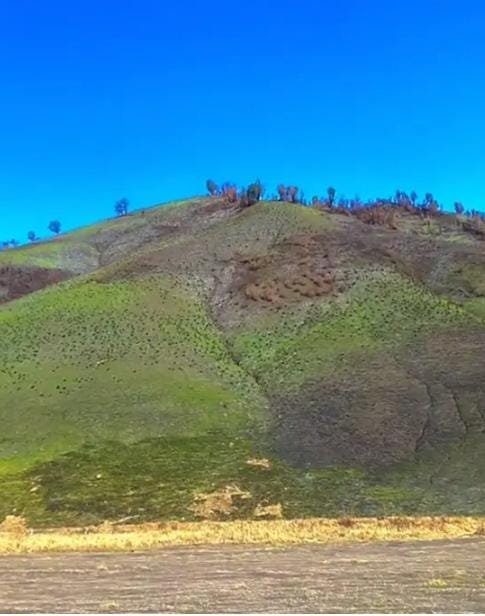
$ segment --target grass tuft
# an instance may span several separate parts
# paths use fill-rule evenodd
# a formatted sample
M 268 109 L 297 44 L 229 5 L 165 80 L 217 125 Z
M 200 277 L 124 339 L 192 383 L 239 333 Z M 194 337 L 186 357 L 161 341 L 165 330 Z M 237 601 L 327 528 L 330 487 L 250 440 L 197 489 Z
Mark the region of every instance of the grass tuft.
M 57 529 L 51 532 L 33 532 L 20 538 L 14 538 L 7 535 L 0 535 L 0 553 L 71 552 L 127 551 L 144 550 L 176 545 L 254 544 L 273 545 L 346 543 L 376 541 L 419 541 L 471 537 L 483 523 L 483 518 L 455 518 L 413 517 L 406 526 L 393 524 L 393 518 L 349 518 L 343 525 L 340 519 L 322 519 L 220 522 L 171 523 L 140 526 L 116 526 L 107 532 L 103 526 L 91 529 L 75 528 Z M 438 587 L 430 580 L 429 587 Z

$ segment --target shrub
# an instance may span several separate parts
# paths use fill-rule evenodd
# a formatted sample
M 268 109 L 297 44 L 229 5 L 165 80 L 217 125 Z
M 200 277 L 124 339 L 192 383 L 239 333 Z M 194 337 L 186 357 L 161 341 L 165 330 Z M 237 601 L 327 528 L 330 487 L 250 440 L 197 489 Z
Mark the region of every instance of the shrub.
M 278 197 L 280 201 L 288 201 L 289 199 L 288 194 L 288 190 L 285 185 L 281 184 L 277 186 L 277 189 Z
M 219 190 L 218 186 L 213 180 L 209 179 L 208 179 L 206 183 L 206 186 L 209 193 L 209 195 L 214 196 L 218 194 Z
M 224 198 L 227 203 L 233 203 L 237 202 L 238 198 L 237 187 L 233 184 L 226 182 L 221 187 L 221 192 Z
M 4 249 L 11 247 L 16 247 L 20 244 L 19 243 L 16 239 L 10 239 L 12 240 L 2 241 L 1 244 L 1 248 Z
M 259 180 L 249 185 L 248 189 L 242 192 L 241 201 L 241 205 L 246 206 L 250 206 L 256 203 L 261 199 L 263 192 L 263 188 Z
M 19 538 L 26 536 L 28 533 L 28 528 L 27 523 L 24 517 L 20 516 L 12 515 L 8 515 L 0 525 L 0 533 L 5 533 L 12 536 Z
M 288 200 L 293 203 L 297 203 L 298 199 L 298 191 L 299 191 L 298 187 L 294 186 L 289 186 L 287 190 Z
M 50 231 L 56 234 L 56 235 L 60 233 L 61 228 L 61 224 L 60 221 L 56 220 L 54 220 L 50 222 L 48 226 L 49 231 Z
M 481 238 L 485 238 L 485 223 L 480 216 L 472 216 L 463 222 L 462 225 L 464 231 Z
M 454 205 L 455 212 L 457 215 L 461 215 L 464 213 L 465 209 L 463 204 L 459 202 L 455 202 Z
M 123 198 L 121 199 L 115 203 L 114 210 L 115 208 L 115 213 L 119 216 L 123 216 L 127 215 L 129 206 L 129 202 L 127 198 Z
M 387 226 L 392 229 L 396 229 L 395 216 L 395 212 L 391 207 L 376 205 L 366 207 L 356 208 L 353 213 L 360 220 L 366 224 L 372 225 Z

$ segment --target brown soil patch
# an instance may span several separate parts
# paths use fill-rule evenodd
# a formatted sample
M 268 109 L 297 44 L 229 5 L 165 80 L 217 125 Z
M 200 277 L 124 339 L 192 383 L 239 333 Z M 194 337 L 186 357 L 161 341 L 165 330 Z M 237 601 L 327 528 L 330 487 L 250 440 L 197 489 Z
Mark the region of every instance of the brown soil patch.
M 336 289 L 336 274 L 329 248 L 325 244 L 324 238 L 310 235 L 301 235 L 278 245 L 272 253 L 264 256 L 247 257 L 243 256 L 236 257 L 237 266 L 233 288 L 244 296 L 250 302 L 264 303 L 278 306 L 306 299 L 332 295 Z
M 17 299 L 23 296 L 42 289 L 48 286 L 53 285 L 68 279 L 74 275 L 71 272 L 57 269 L 51 269 L 35 267 L 28 267 L 24 266 L 20 267 L 7 265 L 0 268 L 0 303 Z

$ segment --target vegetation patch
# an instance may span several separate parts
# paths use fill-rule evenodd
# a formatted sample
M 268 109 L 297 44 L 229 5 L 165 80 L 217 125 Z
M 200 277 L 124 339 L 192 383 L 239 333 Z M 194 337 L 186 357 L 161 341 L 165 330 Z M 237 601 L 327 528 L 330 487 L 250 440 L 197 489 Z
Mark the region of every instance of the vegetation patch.
M 276 506 L 285 518 L 292 518 L 380 515 L 485 515 L 485 487 L 480 478 L 484 470 L 480 456 L 485 444 L 485 436 L 477 435 L 460 445 L 441 448 L 430 454 L 421 454 L 415 463 L 376 472 L 347 468 L 330 468 L 318 470 L 295 468 L 272 456 L 264 465 L 247 464 L 256 450 L 257 436 L 251 439 L 214 433 L 203 437 L 167 438 L 149 439 L 130 444 L 113 441 L 88 445 L 26 470 L 2 475 L 0 485 L 0 519 L 10 515 L 24 516 L 32 526 L 90 525 L 106 521 L 131 523 L 207 519 L 234 520 L 276 516 Z
M 261 414 L 262 402 L 254 382 L 234 363 L 225 346 L 223 339 L 211 322 L 201 301 L 177 280 L 159 276 L 136 281 L 99 284 L 88 280 L 72 282 L 28 297 L 0 310 L 0 336 L 3 342 L 0 352 L 0 414 L 2 421 L 2 437 L 0 450 L 4 458 L 38 454 L 45 450 L 51 454 L 53 445 L 57 444 L 57 451 L 68 450 L 88 440 L 113 438 L 131 441 L 155 434 L 203 434 L 215 428 L 230 433 L 256 425 Z M 21 442 L 17 438 L 18 424 L 24 426 Z
M 333 190 L 306 208 L 294 186 L 281 186 L 273 200 L 261 202 L 262 186 L 256 182 L 240 193 L 233 186 L 213 187 L 215 195 L 129 214 L 126 201 L 118 202 L 120 217 L 44 242 L 1 252 L 0 269 L 14 271 L 41 268 L 46 272 L 65 271 L 74 278 L 45 288 L 0 307 L 0 517 L 19 515 L 35 526 L 186 520 L 209 519 L 239 520 L 377 515 L 484 514 L 483 435 L 483 375 L 480 362 L 484 317 L 482 267 L 478 263 L 482 222 L 477 219 L 466 233 L 456 220 L 440 214 L 431 195 L 421 205 L 400 193 L 393 203 L 339 203 Z M 455 251 L 471 256 L 450 275 L 453 288 L 463 287 L 463 306 L 435 294 L 432 280 L 448 283 Z M 323 456 L 333 448 L 358 444 L 361 457 L 344 467 Z M 433 259 L 437 249 L 447 252 L 436 267 Z M 466 247 L 452 245 L 457 238 L 466 239 Z M 240 267 L 246 277 L 238 288 Z
M 325 306 L 310 313 L 304 321 L 300 319 L 282 320 L 277 327 L 266 331 L 237 333 L 232 340 L 233 351 L 243 367 L 268 388 L 286 389 L 300 385 L 315 376 L 333 372 L 336 368 L 344 369 L 352 363 L 354 354 L 376 351 L 387 345 L 397 347 L 420 336 L 449 327 L 468 327 L 472 318 L 460 307 L 442 298 L 438 298 L 424 288 L 413 283 L 397 274 L 390 274 L 356 288 L 345 305 L 334 304 L 330 307 Z
M 107 530 L 105 525 L 86 529 L 67 528 L 52 532 L 31 532 L 22 537 L 0 532 L 0 554 L 48 552 L 93 552 L 145 550 L 174 545 L 211 545 L 224 544 L 252 545 L 336 544 L 376 541 L 424 541 L 462 538 L 473 536 L 483 523 L 483 518 L 431 517 L 410 518 L 365 518 L 286 520 L 269 520 L 226 522 L 170 523 L 155 525 L 133 526 L 110 526 Z M 440 589 L 445 587 L 446 581 L 438 577 L 423 583 L 428 587 Z

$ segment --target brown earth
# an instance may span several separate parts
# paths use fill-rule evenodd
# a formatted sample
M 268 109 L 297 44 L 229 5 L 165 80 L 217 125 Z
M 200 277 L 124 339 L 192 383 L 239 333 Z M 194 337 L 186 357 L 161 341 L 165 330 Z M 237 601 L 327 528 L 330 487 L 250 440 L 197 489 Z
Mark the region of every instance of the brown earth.
M 50 269 L 38 267 L 24 266 L 15 266 L 9 265 L 0 267 L 0 304 L 5 302 L 14 300 L 26 295 L 71 278 L 73 275 L 71 272 L 57 269 Z
M 415 341 L 395 355 L 387 351 L 355 358 L 353 365 L 342 371 L 307 383 L 293 396 L 272 396 L 274 415 L 273 425 L 278 454 L 283 458 L 298 466 L 361 465 L 374 467 L 413 459 L 418 450 L 456 441 L 468 434 L 485 432 L 485 331 L 479 330 L 468 334 L 449 332 Z
M 485 543 L 481 538 L 452 541 L 378 544 L 357 544 L 342 546 L 306 546 L 286 548 L 260 548 L 240 546 L 171 548 L 149 553 L 114 554 L 110 553 L 10 556 L 0 558 L 0 606 L 3 612 L 13 613 L 32 612 L 139 612 L 206 612 L 359 613 L 363 612 L 440 613 L 484 612 L 485 608 Z

